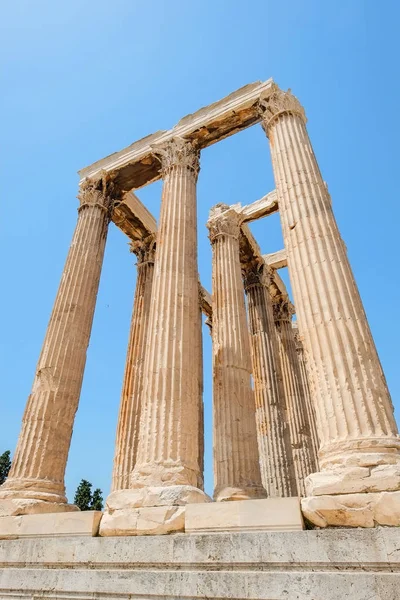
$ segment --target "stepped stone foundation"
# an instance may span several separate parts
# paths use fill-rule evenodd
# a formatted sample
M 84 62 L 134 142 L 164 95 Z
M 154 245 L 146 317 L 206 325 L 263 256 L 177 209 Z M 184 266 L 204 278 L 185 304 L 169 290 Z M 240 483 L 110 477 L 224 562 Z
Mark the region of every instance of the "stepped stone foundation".
M 152 134 L 80 171 L 78 219 L 35 374 L 9 476 L 0 489 L 0 600 L 13 598 L 85 600 L 91 598 L 229 598 L 275 600 L 398 599 L 400 586 L 400 441 L 390 395 L 346 251 L 335 220 L 331 199 L 307 133 L 305 111 L 295 96 L 270 80 L 249 85 L 181 120 L 173 129 Z M 64 479 L 75 415 L 78 406 L 108 230 L 111 219 L 128 237 L 137 259 L 137 278 L 118 421 L 111 489 L 103 512 L 81 512 L 66 500 Z M 276 189 L 249 205 L 216 203 L 206 224 L 212 248 L 212 295 L 199 283 L 197 237 L 197 186 L 202 152 L 210 145 L 245 128 L 260 123 L 269 141 Z M 214 490 L 213 501 L 203 490 L 204 452 L 202 314 L 206 315 L 213 342 L 213 417 Z M 276 212 L 280 214 L 284 248 L 264 256 L 247 223 Z M 132 191 L 160 178 L 164 182 L 158 223 Z M 293 303 L 278 272 L 288 266 Z

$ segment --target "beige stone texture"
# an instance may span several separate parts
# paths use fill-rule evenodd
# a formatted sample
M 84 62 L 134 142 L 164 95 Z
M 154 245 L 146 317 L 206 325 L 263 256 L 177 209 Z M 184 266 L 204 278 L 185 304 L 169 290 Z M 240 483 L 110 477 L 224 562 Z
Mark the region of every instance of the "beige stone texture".
M 330 197 L 321 175 L 306 129 L 304 109 L 290 92 L 283 92 L 273 85 L 273 90 L 260 104 L 264 129 L 269 137 L 284 240 L 299 327 L 309 364 L 320 442 L 319 462 L 322 471 L 335 464 L 339 471 L 349 454 L 360 461 L 365 453 L 379 455 L 384 462 L 395 454 L 398 463 L 400 442 L 389 393 L 360 297 L 334 216 Z M 343 472 L 343 478 L 338 477 L 335 493 L 340 495 L 346 476 Z M 385 479 L 385 466 L 378 475 Z M 360 478 L 360 492 L 364 484 Z M 314 493 L 319 490 L 316 483 Z
M 124 509 L 118 510 L 112 513 L 107 512 L 104 514 L 100 524 L 100 536 L 104 537 L 113 536 L 159 535 L 175 533 L 184 531 L 185 517 L 185 506 L 157 506 L 155 507 L 144 507 L 133 509 Z
M 261 259 L 257 259 L 242 264 L 245 291 L 247 295 L 251 343 L 256 408 L 257 432 L 262 480 L 269 497 L 278 497 L 297 496 L 298 492 L 293 461 L 293 452 L 290 435 L 278 348 L 278 342 L 273 317 L 271 298 L 269 292 L 270 275 L 267 267 Z
M 105 599 L 110 600 L 128 600 L 155 598 L 181 599 L 284 600 L 398 600 L 400 584 L 400 536 L 397 528 L 381 527 L 373 529 L 328 529 L 309 531 L 272 531 L 126 537 L 85 537 L 81 536 L 0 540 L 0 600 L 18 599 L 73 600 Z
M 314 396 L 311 394 L 307 364 L 304 348 L 298 329 L 298 324 L 295 320 L 292 325 L 298 360 L 304 406 L 310 426 L 311 437 L 317 468 L 319 471 L 318 454 L 319 446 L 320 444 L 317 429 L 315 409 L 313 400 Z
M 240 263 L 239 242 L 241 217 L 235 210 L 222 204 L 212 208 L 207 225 L 213 250 L 212 299 L 213 310 L 212 327 L 213 351 L 213 406 L 214 424 L 213 439 L 214 461 L 214 497 L 216 501 L 238 500 L 263 497 L 267 494 L 262 486 L 258 455 L 254 395 L 251 385 L 251 364 L 250 347 Z
M 22 514 L 26 512 L 47 512 L 49 507 L 42 502 L 51 504 L 56 512 L 63 503 L 66 510 L 71 510 L 65 499 L 64 476 L 75 415 L 78 405 L 84 370 L 107 234 L 111 204 L 118 196 L 118 190 L 110 179 L 105 176 L 97 181 L 84 181 L 79 192 L 80 205 L 78 221 L 47 330 L 32 389 L 24 412 L 22 426 L 9 477 L 0 490 L 0 505 L 5 498 L 11 514 Z
M 280 295 L 274 299 L 273 306 L 274 318 L 277 334 L 280 362 L 290 435 L 298 492 L 300 496 L 305 496 L 305 478 L 317 470 L 317 457 L 313 442 L 308 412 L 305 405 L 304 388 L 302 383 L 297 351 L 291 320 L 294 313 L 294 309 L 287 295 Z
M 131 250 L 137 255 L 137 276 L 134 302 L 123 383 L 117 430 L 113 472 L 112 479 L 112 491 L 130 488 L 131 474 L 136 460 L 142 402 L 144 356 L 147 344 L 149 321 L 149 314 L 153 277 L 156 237 L 154 233 L 142 240 L 131 243 Z
M 84 536 L 97 536 L 102 512 L 98 511 L 77 511 L 75 512 L 70 512 L 39 514 L 16 516 L 0 517 L 0 539 L 30 537 L 52 537 L 77 535 Z
M 130 488 L 181 486 L 197 486 L 200 478 L 199 457 L 199 425 L 201 384 L 199 380 L 200 348 L 199 290 L 197 260 L 197 235 L 196 184 L 199 167 L 199 153 L 191 144 L 181 139 L 174 139 L 166 145 L 152 148 L 162 166 L 164 181 L 154 269 L 154 278 L 151 299 L 147 345 L 143 370 L 143 382 L 142 409 L 137 457 L 130 483 Z
M 265 498 L 267 499 L 247 500 L 240 502 L 215 502 L 207 504 L 191 504 L 186 507 L 185 518 L 185 533 L 194 533 L 255 531 L 292 531 L 304 529 L 299 498 Z
M 312 496 L 302 499 L 301 504 L 303 516 L 317 527 L 363 527 L 367 528 L 379 525 L 384 526 L 393 526 L 398 527 L 400 520 L 400 491 L 394 492 L 356 493 L 348 493 L 341 495 L 328 495 Z

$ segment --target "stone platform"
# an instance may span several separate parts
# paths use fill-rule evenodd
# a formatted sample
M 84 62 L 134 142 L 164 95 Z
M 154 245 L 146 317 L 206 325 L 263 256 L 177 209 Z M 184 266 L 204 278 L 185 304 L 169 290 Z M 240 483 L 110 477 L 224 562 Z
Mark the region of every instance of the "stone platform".
M 283 532 L 261 532 L 194 534 L 180 534 L 165 536 L 100 538 L 80 536 L 0 540 L 0 600 L 48 598 L 54 600 L 132 599 L 137 598 L 193 599 L 302 600 L 398 600 L 400 593 L 400 530 L 395 528 L 377 528 L 364 530 L 347 530 L 343 529 Z

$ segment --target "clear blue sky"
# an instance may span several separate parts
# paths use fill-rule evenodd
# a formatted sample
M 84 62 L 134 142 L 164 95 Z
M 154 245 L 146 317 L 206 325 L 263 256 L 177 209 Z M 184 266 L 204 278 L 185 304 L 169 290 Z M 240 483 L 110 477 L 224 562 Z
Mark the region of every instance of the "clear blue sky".
M 1 98 L 1 177 L 0 262 L 1 266 L 0 451 L 15 448 L 20 422 L 76 220 L 77 170 L 157 130 L 169 128 L 183 116 L 222 97 L 246 83 L 273 77 L 282 88 L 291 87 L 304 105 L 309 119 L 309 130 L 324 177 L 328 182 L 339 226 L 344 237 L 395 404 L 400 407 L 399 347 L 400 327 L 397 311 L 400 304 L 400 289 L 398 273 L 400 216 L 398 186 L 399 92 L 398 3 L 394 1 L 350 0 L 244 1 L 122 0 L 70 0 L 66 2 L 17 0 L 3 4 L 0 28 Z M 108 494 L 115 432 L 135 278 L 134 257 L 128 253 L 127 238 L 111 225 L 79 411 L 77 415 L 66 478 L 70 500 L 80 479 L 85 477 Z M 259 125 L 204 151 L 198 188 L 200 267 L 203 284 L 210 289 L 211 255 L 205 224 L 210 207 L 218 202 L 252 202 L 274 188 L 267 140 Z M 205 383 L 207 467 L 207 489 L 211 492 L 211 376 L 210 339 L 205 329 Z M 252 227 L 263 251 L 275 251 L 283 246 L 277 217 L 272 217 Z M 157 183 L 137 193 L 158 217 L 161 185 Z

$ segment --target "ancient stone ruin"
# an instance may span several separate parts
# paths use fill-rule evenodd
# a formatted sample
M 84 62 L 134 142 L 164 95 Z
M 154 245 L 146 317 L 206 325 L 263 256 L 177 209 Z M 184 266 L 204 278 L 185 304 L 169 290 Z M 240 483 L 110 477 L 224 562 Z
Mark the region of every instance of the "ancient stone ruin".
M 99 597 L 238 598 L 342 598 L 352 587 L 351 598 L 395 598 L 393 573 L 400 555 L 400 495 L 400 442 L 389 392 L 343 242 L 338 231 L 327 186 L 322 177 L 307 133 L 305 111 L 295 96 L 270 81 L 248 85 L 216 103 L 182 119 L 173 129 L 152 134 L 80 171 L 78 220 L 36 371 L 9 477 L 0 492 L 0 598 L 79 598 Z M 78 406 L 108 229 L 111 220 L 128 236 L 137 259 L 137 281 L 118 423 L 112 482 L 104 513 L 81 513 L 66 500 L 64 478 L 75 414 Z M 207 225 L 213 256 L 212 296 L 202 286 L 198 276 L 196 194 L 201 152 L 223 138 L 260 123 L 269 140 L 276 188 L 249 206 L 217 204 L 211 211 Z M 206 314 L 213 343 L 213 437 L 214 493 L 213 500 L 203 490 L 202 313 Z M 279 211 L 285 248 L 264 256 L 247 223 Z M 164 180 L 159 225 L 133 191 L 158 179 Z M 294 301 L 293 306 L 278 271 L 288 266 Z M 371 595 L 357 595 L 353 587 L 354 576 Z M 327 566 L 344 572 L 332 578 Z M 156 534 L 182 534 L 155 538 Z

